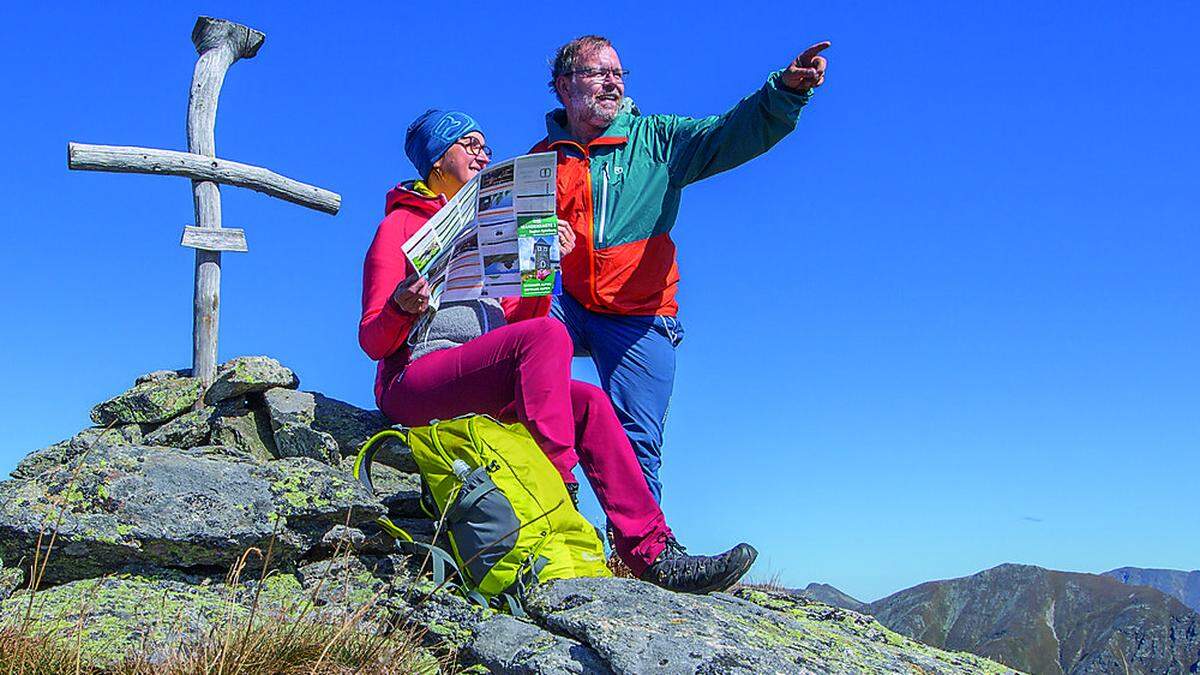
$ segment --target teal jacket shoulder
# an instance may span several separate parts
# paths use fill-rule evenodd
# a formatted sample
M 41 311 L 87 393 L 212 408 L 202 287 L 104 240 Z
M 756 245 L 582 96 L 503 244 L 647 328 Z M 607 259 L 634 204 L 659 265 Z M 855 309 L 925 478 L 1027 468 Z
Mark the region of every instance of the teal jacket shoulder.
M 780 71 L 771 74 L 761 88 L 743 99 L 723 114 L 696 118 L 681 115 L 659 114 L 641 116 L 627 112 L 619 116 L 605 133 L 605 137 L 627 137 L 631 152 L 630 161 L 648 161 L 664 164 L 672 186 L 681 187 L 735 167 L 766 152 L 794 129 L 802 109 L 812 97 L 812 90 L 796 92 L 782 86 Z

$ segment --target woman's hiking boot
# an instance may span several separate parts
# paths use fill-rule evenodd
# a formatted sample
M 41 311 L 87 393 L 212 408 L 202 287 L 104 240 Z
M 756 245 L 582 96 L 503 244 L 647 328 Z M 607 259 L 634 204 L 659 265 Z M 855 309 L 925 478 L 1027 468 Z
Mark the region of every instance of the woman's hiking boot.
M 697 556 L 687 554 L 686 549 L 672 537 L 666 540 L 666 547 L 651 566 L 642 574 L 641 579 L 672 591 L 699 594 L 725 590 L 734 584 L 750 569 L 758 553 L 750 544 L 741 543 L 728 551 L 714 556 Z

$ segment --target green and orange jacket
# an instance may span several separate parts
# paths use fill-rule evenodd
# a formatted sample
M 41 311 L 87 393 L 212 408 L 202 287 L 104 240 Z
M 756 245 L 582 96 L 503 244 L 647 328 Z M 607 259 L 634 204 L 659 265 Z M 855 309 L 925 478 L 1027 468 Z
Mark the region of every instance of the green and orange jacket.
M 571 138 L 563 109 L 546 114 L 548 135 L 531 152 L 557 151 L 557 214 L 572 226 L 577 238 L 576 248 L 562 260 L 564 290 L 591 311 L 628 315 L 676 315 L 679 275 L 675 246 L 669 235 L 677 216 L 681 192 L 684 186 L 737 166 L 767 151 L 794 128 L 802 107 L 807 103 L 813 91 L 794 92 L 782 85 L 780 71 L 772 74 L 763 87 L 723 114 L 698 119 L 673 115 L 640 116 L 635 110 L 623 110 L 603 134 L 584 146 Z

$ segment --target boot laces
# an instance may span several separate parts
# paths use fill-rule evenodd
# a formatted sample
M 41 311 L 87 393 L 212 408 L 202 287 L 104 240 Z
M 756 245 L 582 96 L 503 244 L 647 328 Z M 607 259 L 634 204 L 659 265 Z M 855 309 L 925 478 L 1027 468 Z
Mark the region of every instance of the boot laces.
M 661 555 L 663 560 L 668 560 L 680 558 L 688 555 L 685 547 L 679 543 L 674 536 L 668 536 L 664 538 L 665 547 Z
M 694 556 L 688 554 L 686 548 L 673 537 L 668 537 L 665 542 L 665 546 L 660 558 L 664 565 L 664 576 L 670 583 L 686 587 L 694 585 L 702 578 L 715 571 L 706 569 L 716 561 L 706 556 Z

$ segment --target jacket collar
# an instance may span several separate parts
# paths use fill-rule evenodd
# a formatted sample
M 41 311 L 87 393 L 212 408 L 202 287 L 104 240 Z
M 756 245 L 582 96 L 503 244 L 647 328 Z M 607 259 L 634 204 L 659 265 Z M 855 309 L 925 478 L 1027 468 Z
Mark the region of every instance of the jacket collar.
M 548 148 L 552 149 L 564 144 L 572 145 L 584 151 L 583 145 L 573 138 L 567 129 L 566 109 L 558 108 L 546 114 L 547 137 L 546 142 Z M 621 145 L 628 141 L 628 132 L 632 122 L 632 113 L 622 110 L 602 134 L 587 144 L 588 148 L 604 146 Z
M 416 212 L 431 215 L 441 208 L 447 201 L 444 195 L 434 195 L 422 181 L 414 180 L 398 184 L 387 193 L 385 204 L 385 213 L 390 213 L 399 208 L 404 207 Z

